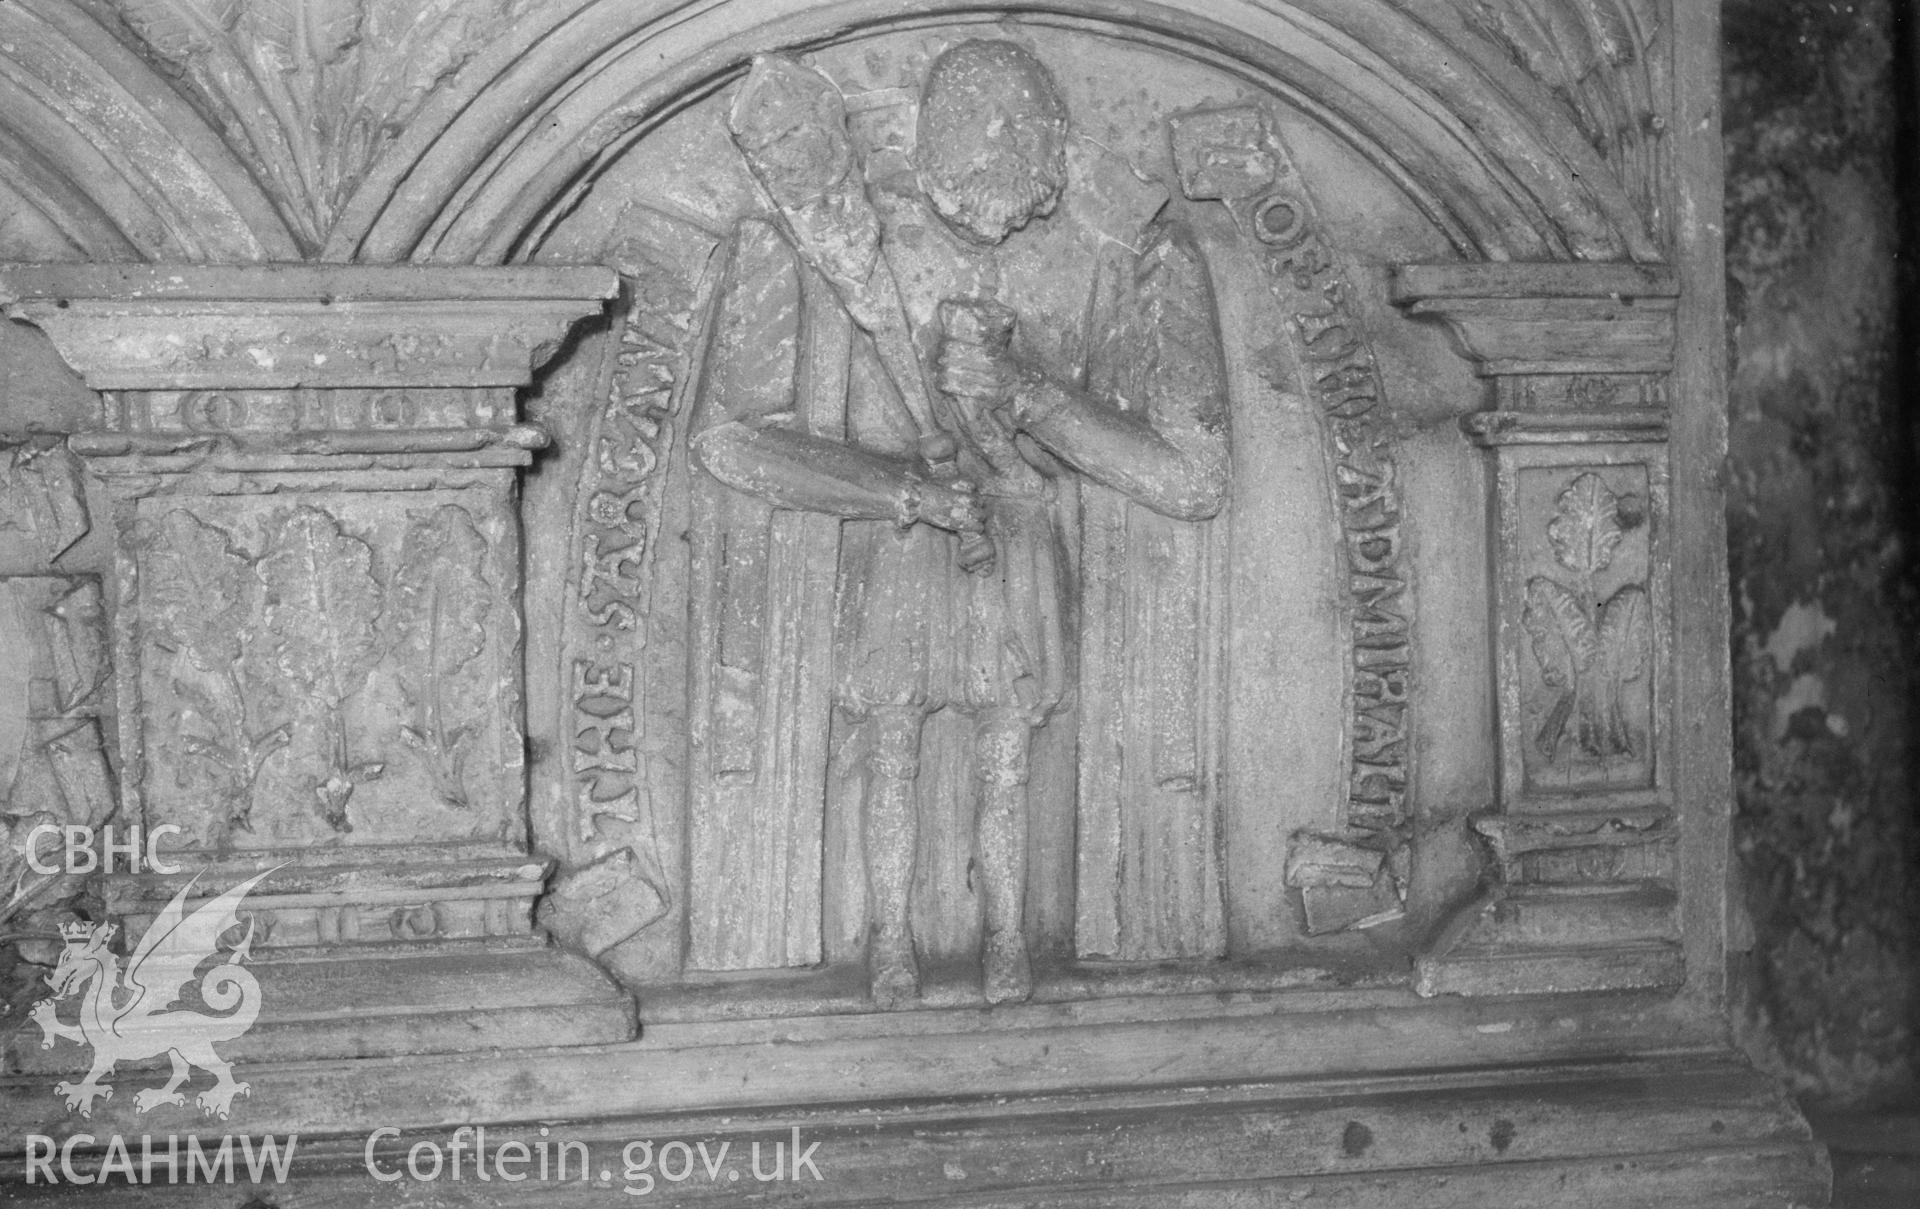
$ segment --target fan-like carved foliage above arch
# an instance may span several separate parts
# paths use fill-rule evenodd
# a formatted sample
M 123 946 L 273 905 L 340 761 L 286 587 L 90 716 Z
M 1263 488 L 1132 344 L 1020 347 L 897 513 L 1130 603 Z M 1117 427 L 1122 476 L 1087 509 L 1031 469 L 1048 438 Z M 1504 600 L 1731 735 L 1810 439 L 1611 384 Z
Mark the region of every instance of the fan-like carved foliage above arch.
M 37 104 L 0 108 L 0 161 L 48 216 L 85 215 L 77 240 L 94 256 L 163 259 L 508 260 L 633 134 L 686 98 L 725 84 L 756 53 L 853 35 L 903 20 L 978 19 L 973 0 L 922 0 L 907 13 L 896 0 L 54 0 L 11 0 L 0 20 L 62 42 L 57 57 L 91 71 L 50 71 L 0 50 L 0 93 L 16 78 Z M 1664 49 L 1659 40 L 1667 0 L 1030 0 L 1021 19 L 1066 23 L 1200 57 L 1288 95 L 1381 165 L 1468 257 L 1657 261 L 1662 255 Z M 126 94 L 150 116 L 125 128 L 85 118 Z M 193 219 L 213 193 L 235 235 L 197 239 Z
M 499 37 L 537 0 L 110 0 L 110 8 L 146 53 L 224 134 L 229 145 L 273 196 L 284 219 L 309 250 L 318 250 L 343 205 L 381 150 L 417 113 L 429 94 L 483 48 Z
M 1657 105 L 1662 74 L 1654 48 L 1662 28 L 1656 0 L 1466 0 L 1461 10 L 1474 28 L 1507 50 L 1523 71 L 1549 88 L 1633 195 L 1652 225 L 1658 226 L 1665 124 Z

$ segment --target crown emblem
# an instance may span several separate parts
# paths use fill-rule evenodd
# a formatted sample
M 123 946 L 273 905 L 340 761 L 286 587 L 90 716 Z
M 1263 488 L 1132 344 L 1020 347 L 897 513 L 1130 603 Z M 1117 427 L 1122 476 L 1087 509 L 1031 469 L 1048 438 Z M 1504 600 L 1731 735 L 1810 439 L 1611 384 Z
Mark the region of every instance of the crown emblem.
M 60 924 L 60 931 L 64 940 L 70 945 L 83 944 L 92 940 L 98 925 L 83 920 Z

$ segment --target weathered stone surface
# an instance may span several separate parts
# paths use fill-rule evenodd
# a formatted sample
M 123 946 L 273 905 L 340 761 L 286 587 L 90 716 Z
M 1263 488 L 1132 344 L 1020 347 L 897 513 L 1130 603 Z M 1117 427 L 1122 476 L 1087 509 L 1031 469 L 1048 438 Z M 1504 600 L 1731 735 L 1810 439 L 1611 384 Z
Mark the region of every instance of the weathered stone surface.
M 1899 5 L 1866 2 L 1847 8 L 1736 2 L 1727 6 L 1728 277 L 1733 321 L 1729 522 L 1734 588 L 1735 753 L 1740 805 L 1735 838 L 1745 876 L 1740 900 L 1752 923 L 1739 1012 L 1744 1045 L 1805 1092 L 1843 1099 L 1877 1095 L 1914 1077 L 1916 856 L 1912 761 L 1914 596 L 1912 538 L 1911 312 L 1910 225 L 1903 217 L 1911 159 L 1911 107 L 1898 83 L 1913 63 Z
M 15 313 L 40 321 L 71 363 L 112 392 L 102 428 L 72 440 L 102 487 L 114 534 L 113 647 L 122 829 L 173 829 L 172 861 L 193 865 L 192 875 L 103 867 L 105 910 L 125 928 L 161 934 L 181 921 L 169 898 L 252 890 L 245 954 L 263 959 L 248 1007 L 266 1052 L 319 1057 L 562 1040 L 603 1041 L 631 1035 L 631 1001 L 593 969 L 532 939 L 532 906 L 547 867 L 525 851 L 519 607 L 519 526 L 511 474 L 545 435 L 515 423 L 513 396 L 574 320 L 612 293 L 613 275 L 598 269 L 466 271 L 300 266 L 141 269 L 125 266 L 12 267 L 5 286 Z M 356 1014 L 352 984 L 379 968 L 393 1002 L 369 1019 Z M 440 951 L 444 972 L 405 959 L 407 947 Z M 114 992 L 100 973 L 85 994 L 111 1008 Z M 70 542 L 47 507 L 49 544 Z M 103 823 L 112 805 L 101 801 L 81 822 Z M 363 965 L 399 945 L 397 965 Z M 517 989 L 527 979 L 542 989 L 535 1003 Z M 457 1024 L 446 1017 L 452 1000 L 469 1015 Z M 381 357 L 363 355 L 379 332 Z
M 1482 376 L 1652 374 L 1671 370 L 1673 353 L 1673 305 L 1679 286 L 1669 270 L 1648 266 L 1490 265 L 1407 265 L 1394 273 L 1393 299 L 1415 316 L 1436 316 L 1446 323 Z
M 0 954 L 0 1001 L 8 1012 L 24 1010 L 33 971 L 58 954 L 57 926 L 75 919 L 74 908 L 88 888 L 85 876 L 65 870 L 58 856 L 66 827 L 88 831 L 111 819 L 116 804 L 107 752 L 113 709 L 107 629 L 100 583 L 94 576 L 66 574 L 65 559 L 91 526 L 79 467 L 56 438 L 32 437 L 0 442 L 0 636 L 0 887 L 0 926 L 18 938 Z
M 1496 1085 L 1460 1075 L 1388 1079 L 1360 1091 L 1349 1081 L 1248 1082 L 1228 1094 L 1176 1090 L 1010 1096 L 985 1109 L 976 1102 L 940 1099 L 911 1107 L 710 1112 L 666 1118 L 646 1114 L 581 1124 L 563 1134 L 576 1147 L 566 1179 L 505 1183 L 491 1163 L 499 1146 L 557 1144 L 561 1133 L 505 1124 L 488 1127 L 483 1140 L 468 1132 L 462 1182 L 444 1174 L 429 1190 L 505 1205 L 596 1204 L 624 1191 L 723 1205 L 752 1186 L 763 1204 L 814 1204 L 823 1193 L 851 1202 L 910 1203 L 934 1189 L 986 1205 L 1276 1207 L 1311 1202 L 1469 1207 L 1519 1196 L 1535 1202 L 1653 1205 L 1681 1198 L 1705 1204 L 1813 1205 L 1825 1199 L 1829 1170 L 1790 1107 L 1751 1073 L 1725 1063 L 1684 1061 L 1614 1070 L 1591 1066 L 1513 1070 Z M 272 1193 L 289 1206 L 393 1204 L 393 1194 L 366 1175 L 364 1144 L 322 1148 L 302 1141 L 288 1185 Z M 377 1171 L 403 1173 L 409 1146 L 455 1144 L 444 1123 L 397 1126 L 371 1150 Z M 716 1172 L 682 1176 L 668 1134 L 703 1139 Z M 778 1138 L 786 1178 L 748 1183 L 755 1142 L 765 1177 Z M 111 1204 L 152 1193 L 111 1186 L 88 1193 Z M 485 1145 L 492 1181 L 479 1182 L 472 1151 Z M 600 1070 L 619 1072 L 619 1057 L 607 1055 Z M 794 1144 L 813 1165 L 794 1169 Z
M 6 519 L 0 531 L 0 567 L 11 573 L 27 573 L 52 567 L 89 531 L 90 526 L 81 468 L 58 437 L 42 436 L 0 442 L 0 515 Z
M 22 1009 L 22 984 L 35 962 L 44 963 L 53 953 L 53 927 L 72 917 L 71 908 L 86 888 L 84 877 L 64 871 L 58 855 L 65 827 L 91 829 L 109 820 L 116 805 L 107 758 L 105 728 L 111 713 L 110 673 L 99 583 L 90 577 L 50 576 L 0 576 L 0 741 L 0 886 L 0 926 L 19 934 L 23 942 L 0 960 L 8 978 L 4 1001 L 12 1011 Z
M 1575 1199 L 1813 1204 L 1826 1172 L 1789 1107 L 1723 1055 L 1727 825 L 1720 325 L 1712 8 L 1637 0 L 1231 0 L 1131 6 L 1079 0 L 986 23 L 963 3 L 733 2 L 656 13 L 602 0 L 29 4 L 2 17 L 55 66 L 19 67 L 18 194 L 47 217 L 15 232 L 57 264 L 0 267 L 9 313 L 39 326 L 100 399 L 67 446 L 88 468 L 107 575 L 120 818 L 181 827 L 180 872 L 114 873 L 99 883 L 104 919 L 63 930 L 49 998 L 34 1008 L 0 1122 L 58 1138 L 143 1126 L 205 1070 L 197 1102 L 238 1130 L 301 1132 L 315 1145 L 290 1200 L 384 1196 L 356 1162 L 356 1130 L 574 1120 L 598 1142 L 637 1128 L 743 1140 L 771 1112 L 865 1136 L 831 1200 L 1239 1204 L 1328 1195 L 1360 1204 Z M 111 991 L 122 972 L 168 989 L 213 951 L 201 994 L 241 1003 L 174 1048 L 99 1023 L 152 1013 Z M 100 113 L 117 105 L 136 131 L 182 123 L 176 143 L 102 156 Z M 53 510 L 21 549 L 54 558 L 74 527 Z M 94 1069 L 47 1090 L 88 1043 Z
M 100 390 L 256 390 L 434 387 L 439 389 L 525 385 L 582 311 L 581 301 L 610 297 L 614 284 L 609 274 L 591 268 L 494 271 L 394 269 L 275 265 L 241 270 L 184 266 L 160 269 L 108 266 L 10 267 L 0 274 L 0 295 L 11 318 L 27 321 L 47 332 L 88 385 Z

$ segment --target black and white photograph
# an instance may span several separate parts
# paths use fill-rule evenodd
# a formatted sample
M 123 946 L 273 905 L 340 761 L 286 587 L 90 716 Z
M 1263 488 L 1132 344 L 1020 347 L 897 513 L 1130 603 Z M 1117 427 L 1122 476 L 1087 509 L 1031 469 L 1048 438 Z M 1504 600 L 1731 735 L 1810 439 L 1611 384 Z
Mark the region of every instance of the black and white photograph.
M 0 0 L 0 1204 L 251 1209 L 564 1209 L 635 1204 L 790 1209 L 1914 1209 L 1920 1202 L 1920 17 L 1895 0 Z

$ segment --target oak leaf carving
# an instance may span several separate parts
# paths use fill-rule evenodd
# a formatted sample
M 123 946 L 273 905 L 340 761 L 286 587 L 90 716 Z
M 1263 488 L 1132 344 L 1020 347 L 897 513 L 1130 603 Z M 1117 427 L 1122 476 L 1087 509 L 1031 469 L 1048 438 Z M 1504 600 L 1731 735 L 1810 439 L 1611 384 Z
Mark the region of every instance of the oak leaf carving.
M 1582 473 L 1558 497 L 1556 514 L 1548 527 L 1549 540 L 1561 565 L 1579 575 L 1590 577 L 1606 569 L 1626 531 L 1621 523 L 1619 498 L 1597 474 Z
M 492 607 L 491 590 L 482 573 L 488 546 L 464 509 L 445 505 L 411 524 L 403 540 L 401 563 L 391 579 L 387 600 L 387 628 L 410 716 L 400 737 L 427 760 L 440 800 L 457 808 L 470 806 L 465 774 L 472 747 L 484 730 L 491 695 L 477 672 L 487 640 L 486 622 Z
M 313 787 L 323 818 L 338 831 L 351 830 L 344 811 L 357 783 L 379 776 L 383 766 L 377 762 L 353 763 L 348 750 L 345 704 L 364 685 L 373 661 L 382 595 L 372 572 L 372 553 L 368 544 L 344 532 L 334 518 L 317 508 L 301 505 L 280 523 L 257 569 L 265 591 L 263 617 L 273 663 L 302 712 L 314 722 L 321 737 L 321 763 Z
M 322 247 L 337 217 L 380 152 L 410 121 L 436 87 L 507 32 L 532 0 L 113 0 L 123 21 L 167 73 L 181 80 L 191 100 L 211 117 L 213 126 L 264 183 L 295 239 L 309 251 Z
M 1563 585 L 1547 577 L 1536 577 L 1528 583 L 1527 601 L 1522 620 L 1530 639 L 1545 682 L 1552 687 L 1570 687 L 1591 665 L 1599 650 L 1598 631 L 1578 599 Z
M 141 566 L 144 625 L 152 627 L 155 646 L 174 655 L 170 681 L 179 705 L 171 729 L 182 751 L 208 774 L 227 826 L 249 831 L 255 786 L 267 760 L 289 743 L 290 729 L 259 718 L 265 704 L 247 691 L 246 676 L 257 587 L 251 562 L 226 532 L 181 509 L 166 514 L 147 543 Z
M 1600 652 L 1605 660 L 1605 671 L 1611 681 L 1625 684 L 1639 679 L 1646 670 L 1648 644 L 1646 640 L 1649 623 L 1649 605 L 1646 590 L 1638 585 L 1626 585 L 1599 606 L 1598 638 Z
M 1570 727 L 1578 750 L 1598 759 L 1634 755 L 1637 742 L 1626 708 L 1625 686 L 1640 679 L 1647 670 L 1650 619 L 1647 591 L 1641 584 L 1626 584 L 1602 601 L 1594 582 L 1612 563 L 1622 540 L 1647 520 L 1639 496 L 1616 494 L 1597 473 L 1580 473 L 1559 495 L 1546 533 L 1557 563 L 1577 577 L 1571 586 L 1544 574 L 1528 580 L 1522 622 L 1545 685 L 1560 691 L 1534 734 L 1534 745 L 1547 760 L 1556 759 Z
M 181 509 L 165 515 L 141 565 L 143 597 L 147 607 L 144 620 L 155 628 L 165 646 L 183 652 L 200 670 L 212 672 L 235 662 L 239 657 L 248 596 L 249 561 L 234 547 L 228 534 Z

